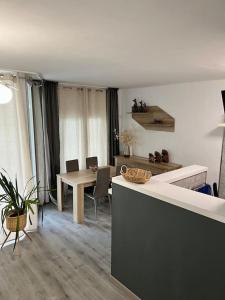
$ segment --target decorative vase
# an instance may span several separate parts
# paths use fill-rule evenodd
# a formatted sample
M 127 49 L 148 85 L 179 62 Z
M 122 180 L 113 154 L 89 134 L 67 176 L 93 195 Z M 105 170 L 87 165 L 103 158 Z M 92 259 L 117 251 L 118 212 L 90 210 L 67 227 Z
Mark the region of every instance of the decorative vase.
M 127 144 L 125 144 L 124 147 L 124 157 L 128 157 L 126 158 L 130 157 L 130 146 Z
M 130 150 L 130 156 L 133 156 L 133 149 L 132 145 L 129 146 Z

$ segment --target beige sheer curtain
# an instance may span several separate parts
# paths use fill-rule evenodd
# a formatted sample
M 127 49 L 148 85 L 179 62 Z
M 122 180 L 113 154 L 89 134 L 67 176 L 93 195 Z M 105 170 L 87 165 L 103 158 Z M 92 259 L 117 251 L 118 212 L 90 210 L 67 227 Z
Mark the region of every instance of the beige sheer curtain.
M 14 93 L 12 101 L 6 104 L 0 106 L 0 167 L 6 169 L 11 177 L 19 176 L 18 177 L 19 188 L 22 189 L 26 180 L 32 176 L 30 155 L 29 148 L 29 139 L 27 122 L 26 107 L 26 93 L 25 80 L 21 79 L 18 76 L 16 82 L 14 83 L 16 90 L 13 91 Z
M 87 154 L 86 115 L 85 106 L 86 108 L 86 102 L 83 89 L 72 87 L 65 87 L 61 86 L 59 89 L 59 109 L 60 143 L 60 164 L 61 172 L 65 172 L 65 161 L 68 160 L 75 159 L 73 158 L 79 159 L 79 164 L 81 169 L 85 167 L 85 162 L 84 158 Z
M 98 158 L 99 165 L 107 165 L 107 132 L 106 109 L 106 91 L 101 89 L 87 89 L 86 94 L 87 92 L 87 125 L 88 147 L 88 156 L 97 156 Z
M 77 158 L 79 161 L 79 165 L 80 169 L 85 169 L 86 165 L 86 156 L 98 156 L 99 165 L 107 165 L 107 145 L 106 112 L 106 97 L 105 90 L 92 89 L 86 88 L 68 87 L 60 85 L 59 90 L 59 111 L 60 133 L 60 156 L 61 172 L 65 172 L 65 161 Z
M 21 169 L 17 171 L 18 178 L 21 175 L 21 180 L 22 188 L 23 190 L 26 183 L 32 176 L 32 168 L 30 152 L 29 143 L 28 123 L 27 114 L 27 107 L 26 94 L 27 96 L 26 87 L 26 82 L 23 74 L 18 74 L 17 73 L 15 102 L 17 115 L 17 122 L 16 127 L 18 134 L 19 139 L 19 143 L 16 147 L 20 154 L 20 161 Z
M 26 95 L 26 83 L 24 78 L 22 80 L 23 74 L 18 74 L 14 84 L 16 89 L 14 91 L 13 99 L 8 103 L 0 106 L 0 168 L 6 170 L 13 180 L 17 174 L 19 190 L 22 194 L 26 183 L 32 176 L 32 169 L 29 146 L 29 140 L 27 116 Z M 33 225 L 28 225 L 28 229 L 35 229 L 37 226 L 37 211 L 35 206 L 35 216 L 31 215 Z M 2 231 L 0 231 L 0 244 L 5 237 Z

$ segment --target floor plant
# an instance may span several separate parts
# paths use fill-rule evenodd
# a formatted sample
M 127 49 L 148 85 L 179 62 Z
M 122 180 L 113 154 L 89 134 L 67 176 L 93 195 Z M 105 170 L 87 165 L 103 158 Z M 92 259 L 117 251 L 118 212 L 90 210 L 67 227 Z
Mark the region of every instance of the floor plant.
M 6 234 L 6 238 L 1 248 L 2 248 L 12 232 L 15 232 L 13 251 L 14 251 L 16 246 L 19 241 L 19 232 L 22 231 L 29 237 L 25 230 L 26 223 L 28 218 L 31 225 L 32 223 L 30 213 L 34 214 L 33 205 L 39 204 L 39 201 L 37 197 L 37 193 L 39 185 L 39 183 L 33 184 L 34 178 L 31 178 L 27 183 L 24 190 L 23 194 L 19 193 L 18 184 L 17 176 L 13 182 L 7 173 L 8 172 L 2 171 L 0 174 L 0 207 L 2 207 L 1 212 L 1 223 L 3 230 Z M 6 233 L 5 225 L 9 232 Z

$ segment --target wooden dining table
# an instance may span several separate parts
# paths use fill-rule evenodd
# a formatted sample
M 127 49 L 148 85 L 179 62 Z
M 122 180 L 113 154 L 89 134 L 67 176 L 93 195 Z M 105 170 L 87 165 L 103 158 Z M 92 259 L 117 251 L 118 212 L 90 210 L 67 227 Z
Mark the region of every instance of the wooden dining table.
M 91 169 L 82 170 L 73 172 L 71 172 L 57 175 L 57 202 L 58 210 L 61 211 L 63 210 L 64 196 L 64 183 L 73 187 L 73 218 L 75 222 L 80 224 L 84 222 L 84 188 L 86 187 L 95 186 L 96 182 L 97 172 L 95 174 Z M 112 166 L 108 166 L 110 167 L 110 177 L 116 176 L 116 168 Z

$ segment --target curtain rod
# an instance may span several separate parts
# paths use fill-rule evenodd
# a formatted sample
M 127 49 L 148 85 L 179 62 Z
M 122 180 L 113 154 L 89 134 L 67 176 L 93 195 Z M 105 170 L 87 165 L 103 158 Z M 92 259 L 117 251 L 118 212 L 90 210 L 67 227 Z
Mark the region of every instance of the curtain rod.
M 65 87 L 67 86 L 68 87 L 86 88 L 90 88 L 103 89 L 107 89 L 107 87 L 98 86 L 86 85 L 79 84 L 75 83 L 67 82 L 59 82 L 59 85 L 61 85 Z
M 43 77 L 41 73 L 36 72 L 32 72 L 20 70 L 10 69 L 0 69 L 0 74 L 5 72 L 6 73 L 21 73 L 30 75 L 34 75 L 38 77 L 41 80 L 43 80 Z M 14 74 L 11 75 L 15 76 Z

